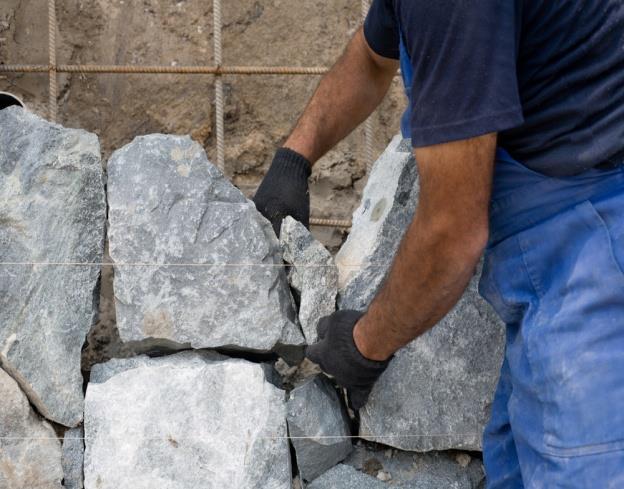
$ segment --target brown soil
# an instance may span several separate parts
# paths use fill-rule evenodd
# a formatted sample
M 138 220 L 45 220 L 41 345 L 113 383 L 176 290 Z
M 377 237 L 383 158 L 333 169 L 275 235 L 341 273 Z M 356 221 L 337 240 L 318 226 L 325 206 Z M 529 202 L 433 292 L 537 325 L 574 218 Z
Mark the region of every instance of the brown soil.
M 140 64 L 191 65 L 212 63 L 212 2 L 201 0 L 57 0 L 57 56 L 59 64 Z M 215 157 L 213 77 L 197 75 L 59 75 L 58 100 L 59 122 L 66 126 L 83 128 L 99 135 L 105 162 L 113 150 L 129 142 L 137 135 L 155 132 L 189 134 L 206 148 L 209 157 Z M 283 65 L 330 66 L 360 24 L 360 2 L 355 0 L 300 0 L 296 2 L 281 0 L 223 0 L 223 63 L 233 65 Z M 318 82 L 318 77 L 298 76 L 225 76 L 225 95 L 226 174 L 247 194 L 251 195 L 271 160 L 273 152 L 285 138 Z M 361 127 L 315 166 L 311 182 L 312 215 L 348 220 L 356 206 L 365 181 L 365 165 L 363 151 L 363 132 Z M 47 6 L 42 0 L 2 0 L 0 7 L 0 64 L 47 64 Z M 111 272 L 104 270 L 100 321 L 90 336 L 90 349 L 85 366 L 123 352 L 115 333 L 110 281 Z M 48 79 L 46 74 L 0 75 L 0 90 L 11 91 L 22 97 L 31 110 L 46 116 Z M 398 79 L 375 117 L 375 150 L 378 154 L 398 130 L 400 113 L 405 103 Z M 314 228 L 314 234 L 334 252 L 345 237 L 343 232 L 328 228 Z

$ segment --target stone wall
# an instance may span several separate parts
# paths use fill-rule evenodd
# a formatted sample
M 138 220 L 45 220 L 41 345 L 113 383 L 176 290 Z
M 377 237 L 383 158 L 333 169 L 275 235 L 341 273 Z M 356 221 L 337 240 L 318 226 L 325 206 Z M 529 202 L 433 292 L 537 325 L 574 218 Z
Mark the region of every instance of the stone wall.
M 49 123 L 29 112 L 15 107 L 0 111 L 0 461 L 0 489 L 44 488 L 103 489 L 133 488 L 352 488 L 378 487 L 475 489 L 485 483 L 479 455 L 481 433 L 486 420 L 502 354 L 502 327 L 476 292 L 474 280 L 457 307 L 434 329 L 400 351 L 374 389 L 368 404 L 358 414 L 347 410 L 343 392 L 303 357 L 304 346 L 315 341 L 317 319 L 339 308 L 365 308 L 383 280 L 418 199 L 418 174 L 408 145 L 396 137 L 371 172 L 351 233 L 335 259 L 298 221 L 285 219 L 280 240 L 245 195 L 211 164 L 201 146 L 188 137 L 157 134 L 139 137 L 111 154 L 104 174 L 97 136 Z M 124 355 L 81 371 L 81 351 L 96 320 L 102 267 L 114 271 L 114 302 Z M 105 237 L 109 240 L 111 263 L 103 263 Z

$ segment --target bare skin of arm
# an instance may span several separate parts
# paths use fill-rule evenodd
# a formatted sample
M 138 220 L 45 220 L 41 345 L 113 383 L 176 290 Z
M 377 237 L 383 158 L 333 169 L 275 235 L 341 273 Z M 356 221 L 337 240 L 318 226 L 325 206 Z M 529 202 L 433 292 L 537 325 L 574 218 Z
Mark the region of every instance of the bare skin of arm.
M 342 55 L 329 72 L 323 77 L 310 101 L 284 146 L 298 152 L 313 163 L 349 134 L 373 112 L 383 99 L 399 66 L 398 61 L 379 56 L 369 47 L 360 28 L 350 41 Z
M 382 361 L 436 324 L 459 300 L 474 272 L 488 239 L 488 215 L 497 135 L 491 134 L 468 140 L 447 143 L 415 150 L 421 185 L 419 203 L 415 216 L 405 235 L 386 282 L 354 330 L 354 340 L 361 353 L 367 358 Z

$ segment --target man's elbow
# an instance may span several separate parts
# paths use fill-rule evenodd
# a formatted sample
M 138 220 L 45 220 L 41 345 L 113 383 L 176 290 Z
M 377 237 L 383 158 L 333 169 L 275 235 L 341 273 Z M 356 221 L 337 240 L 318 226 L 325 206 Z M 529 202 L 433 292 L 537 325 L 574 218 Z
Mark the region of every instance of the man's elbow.
M 466 259 L 472 263 L 476 263 L 482 256 L 487 245 L 489 237 L 489 228 L 488 223 L 486 220 L 484 223 L 480 223 L 464 233 L 463 241 L 465 244 Z
M 449 219 L 439 223 L 430 227 L 430 235 L 440 248 L 444 250 L 449 260 L 457 266 L 470 268 L 474 266 L 482 256 L 488 241 L 489 233 L 488 218 L 482 219 L 463 220 L 459 222 L 455 219 Z

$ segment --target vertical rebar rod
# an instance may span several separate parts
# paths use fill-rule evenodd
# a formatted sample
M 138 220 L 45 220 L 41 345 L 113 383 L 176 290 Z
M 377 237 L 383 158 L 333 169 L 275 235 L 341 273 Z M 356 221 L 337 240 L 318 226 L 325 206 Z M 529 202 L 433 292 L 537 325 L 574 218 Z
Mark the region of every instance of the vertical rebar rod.
M 56 122 L 57 118 L 57 77 L 56 66 L 57 62 L 56 57 L 56 11 L 55 0 L 48 0 L 48 32 L 49 64 L 48 68 L 49 74 L 49 102 L 48 100 L 49 118 L 51 122 Z
M 367 168 L 367 172 L 369 172 L 374 162 L 373 135 L 374 137 L 374 119 L 372 114 L 364 123 L 364 156 Z M 369 0 L 361 0 L 362 21 L 365 21 L 370 5 Z
M 225 173 L 224 123 L 224 99 L 223 82 L 221 74 L 217 73 L 215 76 L 215 109 L 216 131 L 217 135 L 216 139 L 217 151 L 217 165 L 220 170 Z M 213 0 L 213 23 L 214 51 L 214 63 L 217 67 L 221 67 L 222 63 L 222 5 L 221 0 Z

